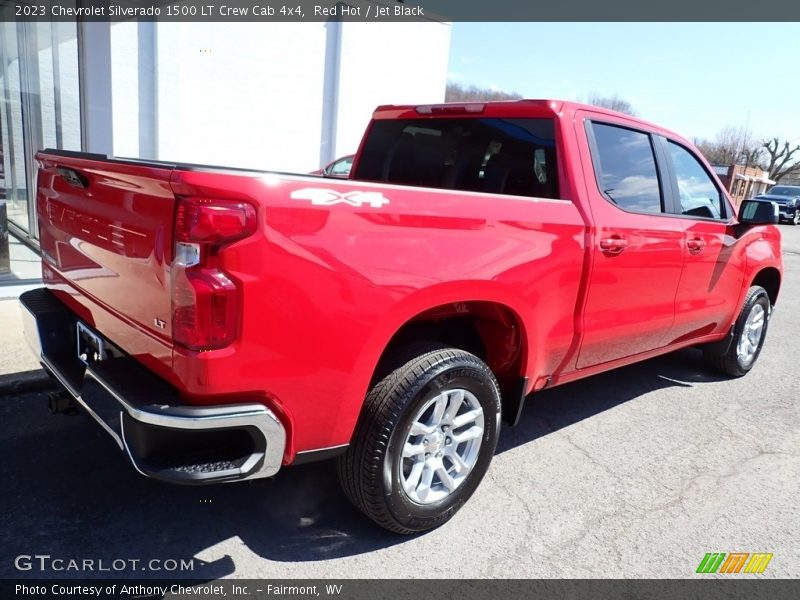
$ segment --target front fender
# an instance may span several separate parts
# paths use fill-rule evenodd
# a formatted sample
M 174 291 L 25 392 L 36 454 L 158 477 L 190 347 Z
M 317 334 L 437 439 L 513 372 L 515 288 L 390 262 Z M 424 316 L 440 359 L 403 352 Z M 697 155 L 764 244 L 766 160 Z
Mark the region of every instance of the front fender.
M 758 275 L 766 269 L 770 268 L 778 270 L 781 282 L 783 278 L 783 269 L 781 247 L 781 233 L 779 228 L 775 226 L 764 226 L 747 233 L 749 239 L 745 249 L 746 271 L 740 296 L 736 307 L 741 307 L 749 289 Z M 734 319 L 739 315 L 737 309 Z

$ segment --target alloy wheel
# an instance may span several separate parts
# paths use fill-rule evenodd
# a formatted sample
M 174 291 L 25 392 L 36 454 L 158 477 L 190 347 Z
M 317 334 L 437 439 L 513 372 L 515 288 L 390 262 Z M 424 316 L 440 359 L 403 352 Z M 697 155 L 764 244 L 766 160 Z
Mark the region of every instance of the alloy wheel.
M 737 354 L 739 359 L 743 365 L 749 365 L 754 359 L 759 347 L 766 320 L 766 312 L 764 308 L 761 304 L 754 304 L 752 307 L 741 332 L 737 347 Z
M 414 418 L 404 443 L 400 465 L 400 482 L 405 493 L 411 501 L 423 505 L 438 502 L 448 497 L 463 483 L 477 462 L 484 431 L 484 413 L 479 401 L 470 391 L 463 389 L 450 389 L 441 392 L 423 405 Z

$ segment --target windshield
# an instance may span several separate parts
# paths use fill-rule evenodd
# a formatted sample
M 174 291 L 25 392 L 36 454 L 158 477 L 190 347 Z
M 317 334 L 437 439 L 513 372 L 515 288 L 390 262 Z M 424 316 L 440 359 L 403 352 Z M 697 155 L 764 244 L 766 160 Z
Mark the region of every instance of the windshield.
M 800 186 L 774 186 L 769 192 L 770 194 L 788 196 L 800 196 Z

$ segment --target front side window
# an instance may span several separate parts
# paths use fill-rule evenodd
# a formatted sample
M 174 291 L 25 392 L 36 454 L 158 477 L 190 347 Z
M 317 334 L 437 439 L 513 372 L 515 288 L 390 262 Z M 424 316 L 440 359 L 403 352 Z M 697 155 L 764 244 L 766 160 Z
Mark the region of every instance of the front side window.
M 701 218 L 726 219 L 722 194 L 713 181 L 711 177 L 695 156 L 683 147 L 673 142 L 667 142 L 677 181 L 681 214 Z
M 595 146 L 593 157 L 595 170 L 598 174 L 598 182 L 604 195 L 620 208 L 630 211 L 646 213 L 662 213 L 662 198 L 655 158 L 650 136 L 645 133 L 607 124 L 592 123 Z

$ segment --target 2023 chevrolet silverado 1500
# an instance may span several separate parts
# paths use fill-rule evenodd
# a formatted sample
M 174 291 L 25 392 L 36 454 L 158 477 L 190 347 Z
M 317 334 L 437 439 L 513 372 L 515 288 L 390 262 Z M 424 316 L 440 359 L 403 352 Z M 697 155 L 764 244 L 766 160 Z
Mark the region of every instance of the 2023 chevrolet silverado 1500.
M 488 469 L 502 421 L 517 422 L 526 394 L 688 346 L 702 345 L 710 365 L 734 377 L 750 371 L 759 355 L 783 275 L 774 205 L 747 201 L 738 216 L 708 164 L 687 141 L 652 124 L 598 108 L 548 100 L 478 104 L 379 107 L 366 133 L 348 180 L 110 158 L 49 150 L 39 153 L 38 212 L 45 287 L 22 295 L 26 334 L 46 370 L 108 431 L 139 473 L 169 482 L 199 484 L 273 476 L 282 466 L 336 456 L 344 492 L 366 515 L 395 532 L 408 533 L 430 529 L 448 520 L 470 496 Z

